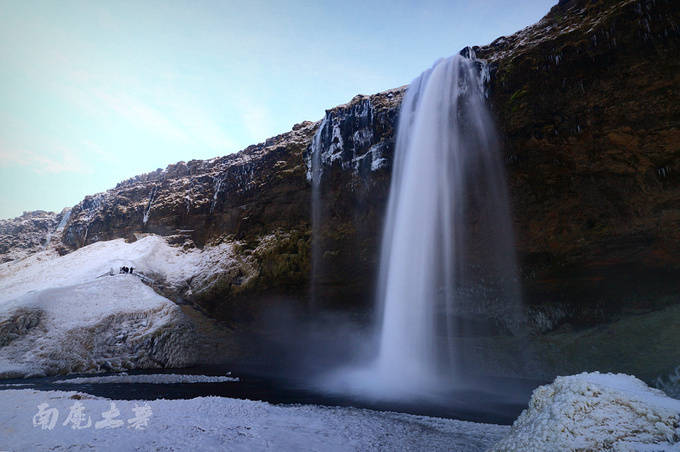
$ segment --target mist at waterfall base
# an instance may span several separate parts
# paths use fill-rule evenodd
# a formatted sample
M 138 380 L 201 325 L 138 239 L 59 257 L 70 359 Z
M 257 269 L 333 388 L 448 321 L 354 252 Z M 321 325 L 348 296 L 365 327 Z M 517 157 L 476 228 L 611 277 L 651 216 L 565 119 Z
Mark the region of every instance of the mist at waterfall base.
M 401 106 L 389 200 L 382 243 L 377 299 L 376 326 L 364 343 L 373 353 L 362 350 L 362 355 L 371 357 L 345 366 L 324 376 L 320 385 L 327 390 L 385 400 L 450 401 L 464 393 L 495 394 L 511 400 L 514 387 L 486 377 L 500 374 L 494 362 L 500 352 L 486 350 L 480 354 L 481 343 L 495 337 L 521 336 L 526 329 L 518 281 L 509 203 L 498 139 L 486 102 L 485 82 L 489 79 L 485 62 L 476 60 L 472 49 L 465 49 L 461 54 L 440 60 L 411 83 Z M 526 389 L 517 391 L 520 398 L 526 397 Z

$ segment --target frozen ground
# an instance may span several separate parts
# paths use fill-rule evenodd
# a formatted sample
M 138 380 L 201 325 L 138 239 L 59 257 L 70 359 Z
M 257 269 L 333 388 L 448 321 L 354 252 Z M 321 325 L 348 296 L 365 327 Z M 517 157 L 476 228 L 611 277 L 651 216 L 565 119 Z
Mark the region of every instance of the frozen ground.
M 147 236 L 133 243 L 127 243 L 122 239 L 95 243 L 61 257 L 49 248 L 21 260 L 0 264 L 0 377 L 44 375 L 74 372 L 90 372 L 159 367 L 181 367 L 192 363 L 193 336 L 189 324 L 179 308 L 171 301 L 159 295 L 142 282 L 162 281 L 164 285 L 172 287 L 187 286 L 188 279 L 203 288 L 210 285 L 209 276 L 232 264 L 229 245 L 218 245 L 205 250 L 183 250 L 170 246 L 160 236 Z M 123 265 L 135 268 L 135 275 L 117 273 Z
M 667 397 L 662 391 L 650 388 L 637 378 L 622 374 L 602 374 L 595 372 L 557 378 L 552 384 L 539 387 L 534 392 L 527 408 L 515 422 L 509 435 L 494 447 L 494 451 L 569 451 L 573 450 L 652 451 L 680 451 L 680 401 Z
M 0 348 L 0 377 L 35 376 L 77 372 L 91 372 L 168 366 L 179 367 L 191 362 L 191 331 L 179 308 L 168 300 L 158 295 L 134 276 L 116 275 L 76 285 L 30 292 L 13 300 L 0 304 L 0 337 L 4 342 Z
M 100 450 L 104 451 L 143 450 L 186 451 L 190 450 L 275 451 L 428 450 L 483 451 L 508 433 L 509 427 L 362 409 L 312 406 L 279 406 L 261 402 L 214 397 L 207 397 L 188 400 L 157 400 L 149 402 L 115 401 L 115 410 L 111 409 L 111 401 L 72 392 L 22 390 L 0 390 L 0 446 L 0 450 Z M 51 430 L 32 425 L 42 403 L 49 404 L 42 410 L 58 409 L 58 419 Z M 124 425 L 111 428 L 96 428 L 104 414 L 120 412 L 113 420 L 122 420 Z M 74 422 L 65 423 L 73 405 L 82 407 L 84 417 L 81 423 L 72 415 L 80 429 L 73 429 Z M 129 420 L 142 418 L 145 411 L 150 417 L 144 430 L 137 430 Z
M 54 381 L 54 384 L 81 384 L 86 383 L 90 384 L 125 383 L 167 384 L 188 383 L 206 383 L 229 382 L 239 382 L 239 377 L 223 376 L 189 375 L 182 374 L 145 374 L 141 375 L 118 375 L 95 377 L 84 377 L 61 380 Z

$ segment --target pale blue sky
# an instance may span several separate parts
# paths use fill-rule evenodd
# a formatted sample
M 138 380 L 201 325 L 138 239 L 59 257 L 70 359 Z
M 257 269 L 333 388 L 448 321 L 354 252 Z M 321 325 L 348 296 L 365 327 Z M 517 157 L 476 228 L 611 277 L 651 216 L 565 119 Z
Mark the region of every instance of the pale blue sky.
M 345 102 L 358 93 L 369 94 L 406 84 L 440 57 L 451 55 L 467 45 L 483 45 L 502 35 L 510 34 L 540 19 L 557 0 L 408 1 L 335 0 L 331 1 L 50 1 L 0 0 L 0 218 L 15 217 L 24 211 L 40 209 L 58 211 L 79 202 L 85 195 L 102 191 L 131 176 L 173 163 L 228 154 L 290 129 L 296 122 L 321 119 L 325 109 Z

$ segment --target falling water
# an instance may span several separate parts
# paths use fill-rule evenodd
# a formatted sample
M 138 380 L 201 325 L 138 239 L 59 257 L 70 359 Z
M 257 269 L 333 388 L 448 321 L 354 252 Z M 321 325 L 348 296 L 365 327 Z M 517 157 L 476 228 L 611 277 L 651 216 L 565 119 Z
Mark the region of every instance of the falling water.
M 143 217 L 143 224 L 146 225 L 148 221 L 150 213 L 151 208 L 155 199 L 157 191 L 158 186 L 154 186 L 151 191 L 147 207 L 145 210 Z
M 312 188 L 311 201 L 311 221 L 312 225 L 311 246 L 311 268 L 310 299 L 312 304 L 316 305 L 318 290 L 318 284 L 320 261 L 320 235 L 321 213 L 321 194 L 320 189 L 322 172 L 321 163 L 321 135 L 326 125 L 327 118 L 325 116 L 313 138 L 310 149 L 310 157 L 311 161 L 309 167 L 308 179 L 310 180 Z
M 467 56 L 457 55 L 439 61 L 410 85 L 401 107 L 389 203 L 383 239 L 378 288 L 378 301 L 382 316 L 377 363 L 374 367 L 376 381 L 386 390 L 391 387 L 405 392 L 439 384 L 451 385 L 463 378 L 468 357 L 472 352 L 462 345 L 461 336 L 488 334 L 489 329 L 516 330 L 521 322 L 512 229 L 506 187 L 495 130 L 485 102 L 485 78 L 489 77 L 485 64 L 475 59 L 471 49 L 466 49 Z
M 213 177 L 214 186 L 215 186 L 213 197 L 211 201 L 210 209 L 210 213 L 213 214 L 223 183 L 227 175 L 221 174 Z
M 45 244 L 42 249 L 46 249 L 50 245 L 53 234 L 54 233 L 60 234 L 59 233 L 63 232 L 64 228 L 65 228 L 66 224 L 70 218 L 71 212 L 71 208 L 65 208 L 62 212 L 62 217 L 60 221 L 54 231 L 51 231 L 47 233 Z

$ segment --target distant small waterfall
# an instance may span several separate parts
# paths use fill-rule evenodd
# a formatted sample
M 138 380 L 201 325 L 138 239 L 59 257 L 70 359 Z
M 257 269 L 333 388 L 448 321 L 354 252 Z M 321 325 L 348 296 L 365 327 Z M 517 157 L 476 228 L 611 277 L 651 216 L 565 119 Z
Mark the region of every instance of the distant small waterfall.
M 321 155 L 321 135 L 326 125 L 327 119 L 327 115 L 319 126 L 312 140 L 310 151 L 310 161 L 308 177 L 311 183 L 312 190 L 311 197 L 311 223 L 312 227 L 311 238 L 311 266 L 310 299 L 312 304 L 316 304 L 318 295 L 318 281 L 320 273 L 321 255 L 320 233 L 321 217 L 321 178 L 322 174 Z
M 213 214 L 215 209 L 218 198 L 220 194 L 221 189 L 226 177 L 223 173 L 217 176 L 213 176 L 214 187 L 214 193 L 211 201 L 210 208 L 210 213 Z
M 150 212 L 154 201 L 155 201 L 158 188 L 158 186 L 154 185 L 150 194 L 148 203 L 143 216 L 143 224 L 146 225 L 149 219 Z
M 462 345 L 461 336 L 479 334 L 482 328 L 502 328 L 512 331 L 520 327 L 522 320 L 513 235 L 505 178 L 495 130 L 485 101 L 485 81 L 488 77 L 487 65 L 475 59 L 471 49 L 465 49 L 466 56 L 458 55 L 441 60 L 411 83 L 401 106 L 389 202 L 383 238 L 377 299 L 380 313 L 379 350 L 373 376 L 386 392 L 391 386 L 407 391 L 431 387 L 443 380 L 450 386 L 465 373 L 466 353 L 475 353 Z
M 54 231 L 48 232 L 43 249 L 47 249 L 51 242 L 52 237 L 54 233 L 58 234 L 62 233 L 67 223 L 70 218 L 71 212 L 71 208 L 65 208 L 62 212 L 62 217 L 60 221 Z

